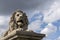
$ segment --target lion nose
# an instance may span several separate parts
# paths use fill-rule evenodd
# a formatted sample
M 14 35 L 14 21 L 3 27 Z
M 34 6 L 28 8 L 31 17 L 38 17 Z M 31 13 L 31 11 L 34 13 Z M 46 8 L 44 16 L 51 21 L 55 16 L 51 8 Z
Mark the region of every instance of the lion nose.
M 23 18 L 23 16 L 20 16 L 20 18 Z
M 24 15 L 19 15 L 22 16 Z
M 20 19 L 24 18 L 22 17 L 24 16 L 20 15 Z

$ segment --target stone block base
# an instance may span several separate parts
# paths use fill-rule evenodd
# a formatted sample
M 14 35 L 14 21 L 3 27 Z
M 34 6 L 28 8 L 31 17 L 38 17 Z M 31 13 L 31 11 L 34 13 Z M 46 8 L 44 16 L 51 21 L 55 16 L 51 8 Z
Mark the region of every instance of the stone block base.
M 1 39 L 2 40 L 40 40 L 44 37 L 46 36 L 44 34 L 40 34 L 33 32 L 25 31 L 15 30 L 13 31 L 9 34 Z

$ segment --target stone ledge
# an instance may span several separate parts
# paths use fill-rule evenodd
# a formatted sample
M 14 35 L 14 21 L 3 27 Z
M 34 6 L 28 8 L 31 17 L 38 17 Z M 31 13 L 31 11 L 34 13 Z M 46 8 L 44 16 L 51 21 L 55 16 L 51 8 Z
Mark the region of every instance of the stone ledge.
M 23 38 L 24 39 L 29 39 L 36 40 L 34 39 L 38 40 L 41 40 L 44 36 L 45 38 L 45 34 L 40 34 L 33 32 L 26 31 L 22 31 L 18 29 L 11 32 L 11 33 L 1 39 L 2 40 L 14 40 L 18 38 L 19 39 Z

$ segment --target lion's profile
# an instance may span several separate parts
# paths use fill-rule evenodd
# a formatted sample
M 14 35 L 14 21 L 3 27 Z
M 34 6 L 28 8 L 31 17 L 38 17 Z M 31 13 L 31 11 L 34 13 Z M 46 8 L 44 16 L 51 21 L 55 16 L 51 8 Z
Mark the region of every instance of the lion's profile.
M 28 19 L 26 15 L 23 11 L 19 10 L 17 10 L 14 12 L 13 13 L 10 19 L 9 26 L 9 30 L 3 35 L 5 36 L 12 31 L 16 29 L 20 28 L 24 31 L 27 30 L 28 26 Z

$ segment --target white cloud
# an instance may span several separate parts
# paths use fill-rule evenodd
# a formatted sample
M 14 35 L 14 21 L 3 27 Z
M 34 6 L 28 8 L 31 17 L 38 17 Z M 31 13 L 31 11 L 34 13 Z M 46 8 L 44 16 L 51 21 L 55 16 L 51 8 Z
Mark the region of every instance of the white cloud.
M 0 16 L 0 25 L 3 25 L 8 22 L 9 18 L 8 16 Z
M 60 40 L 60 36 L 56 39 L 59 40 Z
M 49 3 L 47 2 L 47 4 L 44 6 L 44 7 L 40 8 L 40 6 L 35 9 L 35 10 L 33 10 L 33 11 L 29 12 L 29 16 L 28 17 L 31 18 L 33 15 L 42 12 L 44 14 L 44 19 L 43 20 L 45 22 L 49 23 L 49 22 L 53 22 L 57 20 L 60 19 L 60 3 L 56 0 L 53 1 L 52 4 L 48 5 Z M 32 16 L 31 13 L 32 13 Z M 46 5 L 47 5 L 47 6 Z M 46 8 L 45 8 L 46 7 Z M 44 9 L 43 8 L 44 8 Z M 43 10 L 42 9 L 43 9 Z
M 60 4 L 58 2 L 54 2 L 51 6 L 49 10 L 50 11 L 46 11 L 47 15 L 46 13 L 44 17 L 44 22 L 53 22 L 59 19 L 60 19 Z
M 45 38 L 47 37 L 43 38 L 43 40 L 53 40 L 50 38 Z
M 3 32 L 4 33 L 7 29 L 8 24 L 9 20 L 9 16 L 0 16 L 0 34 L 1 36 Z M 6 28 L 5 29 L 5 27 L 6 27 Z
M 41 21 L 39 20 L 35 20 L 37 21 L 33 21 L 30 25 L 29 23 L 28 29 L 31 30 L 35 31 L 39 29 L 40 29 L 40 27 Z
M 36 10 L 36 12 L 36 13 L 35 13 L 34 12 L 35 12 L 34 10 L 33 12 L 33 15 L 31 15 L 32 18 L 32 16 L 38 12 L 38 13 L 43 12 L 44 16 L 43 22 L 47 22 L 49 24 L 39 33 L 46 34 L 48 36 L 56 32 L 57 28 L 57 27 L 52 24 L 51 23 L 55 21 L 60 19 L 60 3 L 57 2 L 59 1 L 54 0 L 56 1 L 52 3 L 49 7 L 47 5 L 48 9 L 46 10 L 47 9 L 43 10 L 39 10 L 41 9 Z M 41 22 L 40 23 L 33 21 L 35 22 L 33 22 L 28 26 L 30 26 L 29 29 L 31 29 L 35 31 L 35 30 L 39 29 L 40 26 L 39 26 Z M 48 38 L 45 39 L 47 40 L 49 39 Z M 53 39 L 50 39 L 48 40 L 51 40 Z M 46 6 L 46 5 L 45 4 L 45 6 Z M 38 18 L 38 17 L 37 16 L 37 18 Z M 37 21 L 38 21 L 38 20 L 37 19 Z M 36 25 L 35 26 L 35 24 L 36 24 Z M 37 26 L 37 24 L 38 24 L 38 25 Z
M 44 10 L 42 11 L 44 15 L 44 17 L 43 22 L 47 22 L 49 24 L 45 27 L 47 28 L 45 28 L 40 32 L 45 34 L 48 35 L 52 33 L 56 32 L 57 28 L 53 25 L 51 23 L 59 19 L 60 19 L 60 10 L 59 12 L 60 8 L 60 4 L 59 3 L 55 1 L 56 2 L 53 2 L 51 6 L 50 6 L 48 10 Z M 38 19 L 36 23 L 36 21 L 33 22 L 29 25 L 29 29 L 36 30 L 41 26 L 38 26 L 39 25 L 40 25 L 41 24 L 37 22 L 39 22 Z M 35 10 L 37 11 L 34 11 L 32 16 L 37 13 L 40 13 L 41 9 L 39 12 L 39 10 Z M 37 26 L 37 28 L 35 27 Z M 30 18 L 31 18 L 31 17 L 30 16 Z M 38 18 L 38 17 L 37 16 L 37 18 Z M 36 25 L 35 26 L 35 24 L 36 24 Z M 38 24 L 38 25 L 37 25 L 37 24 Z
M 5 17 L 4 16 L 0 16 L 0 25 L 3 25 L 5 22 Z
M 56 32 L 57 31 L 57 27 L 56 27 L 50 23 L 45 27 L 47 28 L 45 28 L 39 33 L 46 34 L 47 37 L 49 35 Z
M 28 18 L 32 18 L 32 16 L 35 16 L 33 15 L 41 12 L 39 10 L 35 10 L 30 12 L 29 11 Z

